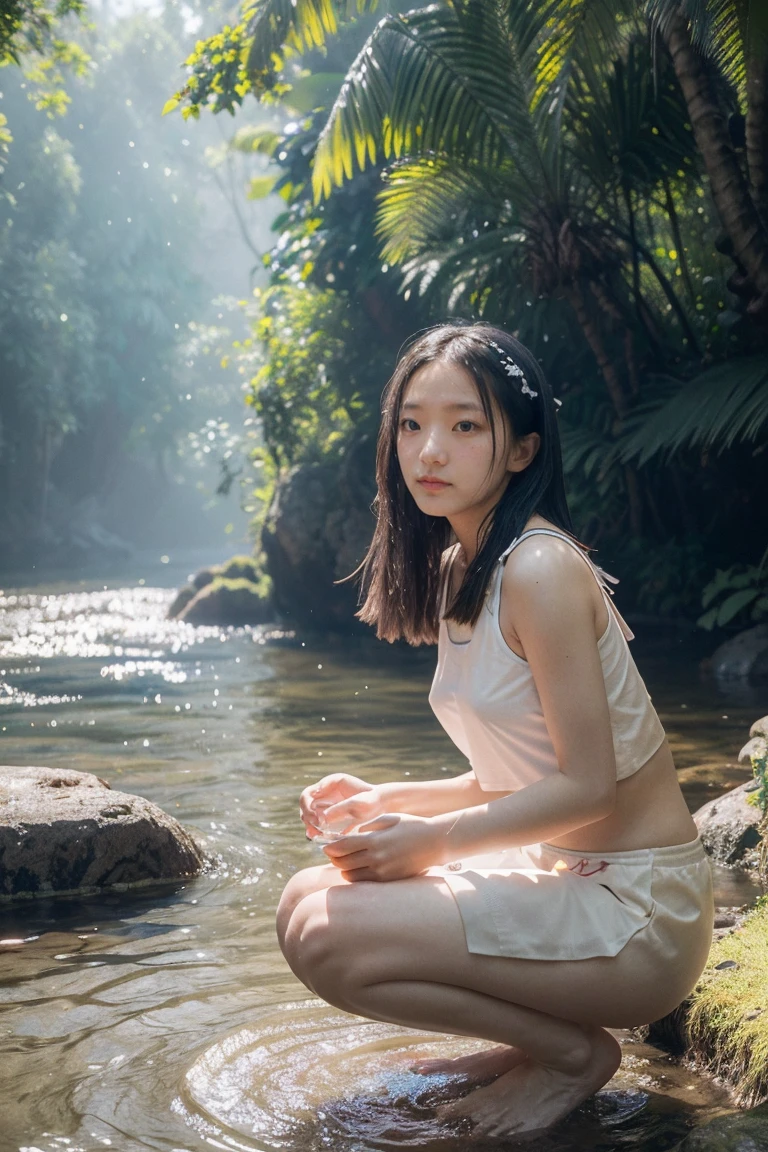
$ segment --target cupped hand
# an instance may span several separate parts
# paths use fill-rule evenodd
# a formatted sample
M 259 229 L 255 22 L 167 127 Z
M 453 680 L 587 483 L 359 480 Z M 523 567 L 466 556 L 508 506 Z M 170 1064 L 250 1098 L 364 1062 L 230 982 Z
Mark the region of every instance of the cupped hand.
M 391 881 L 417 875 L 430 866 L 443 863 L 445 833 L 428 818 L 399 813 L 386 813 L 363 825 L 354 832 L 325 846 L 323 850 L 333 865 L 340 869 L 346 880 Z
M 379 813 L 372 796 L 364 805 L 358 804 L 348 807 L 350 799 L 362 802 L 368 794 L 377 792 L 374 786 L 361 779 L 346 773 L 332 773 L 304 789 L 300 797 L 300 816 L 307 829 L 307 837 L 312 838 L 320 834 L 318 825 L 328 826 L 335 824 L 341 828 L 353 826 L 362 820 L 371 818 Z M 358 811 L 362 814 L 356 817 Z

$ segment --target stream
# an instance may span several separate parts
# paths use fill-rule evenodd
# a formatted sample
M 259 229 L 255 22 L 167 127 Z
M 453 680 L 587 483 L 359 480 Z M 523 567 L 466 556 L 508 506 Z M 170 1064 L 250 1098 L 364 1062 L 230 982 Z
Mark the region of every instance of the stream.
M 89 899 L 41 900 L 0 908 L 0 1152 L 69 1152 L 220 1149 L 358 1152 L 393 1147 L 448 1152 L 495 1147 L 438 1125 L 434 1108 L 455 1086 L 444 1076 L 421 1077 L 407 1070 L 416 1055 L 454 1055 L 484 1046 L 480 1043 L 370 1023 L 334 1010 L 316 999 L 292 976 L 278 949 L 273 928 L 275 906 L 288 875 L 324 858 L 304 837 L 296 803 L 301 788 L 329 771 L 345 770 L 377 782 L 402 774 L 418 780 L 465 770 L 465 764 L 432 715 L 427 702 L 435 649 L 403 650 L 356 637 L 322 641 L 272 628 L 245 630 L 196 628 L 164 617 L 186 567 L 137 562 L 118 579 L 24 582 L 0 592 L 0 733 L 3 763 L 93 771 L 119 789 L 147 796 L 196 833 L 217 865 L 195 881 Z M 524 1147 L 535 1152 L 630 1149 L 651 1152 L 672 1148 L 689 1129 L 733 1108 L 724 1089 L 626 1033 L 617 1033 L 625 1051 L 622 1069 L 607 1088 L 557 1129 Z M 635 655 L 669 736 L 691 810 L 749 775 L 735 760 L 752 721 L 768 709 L 749 688 L 724 692 L 700 673 L 685 634 L 634 643 Z M 716 868 L 717 904 L 740 905 L 757 894 L 749 880 Z

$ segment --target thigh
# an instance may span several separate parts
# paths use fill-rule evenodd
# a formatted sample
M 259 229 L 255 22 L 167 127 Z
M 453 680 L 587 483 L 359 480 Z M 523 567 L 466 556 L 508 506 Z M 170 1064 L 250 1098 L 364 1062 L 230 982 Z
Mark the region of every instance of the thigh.
M 450 890 L 440 876 L 428 875 L 387 883 L 359 882 L 333 885 L 309 895 L 296 907 L 297 929 L 303 936 L 309 968 L 316 957 L 339 964 L 347 978 L 365 984 L 393 981 L 426 981 L 454 985 L 577 1022 L 621 1028 L 652 1021 L 675 1007 L 683 995 L 649 963 L 648 948 L 633 937 L 617 956 L 570 961 L 536 960 L 469 954 L 460 913 Z

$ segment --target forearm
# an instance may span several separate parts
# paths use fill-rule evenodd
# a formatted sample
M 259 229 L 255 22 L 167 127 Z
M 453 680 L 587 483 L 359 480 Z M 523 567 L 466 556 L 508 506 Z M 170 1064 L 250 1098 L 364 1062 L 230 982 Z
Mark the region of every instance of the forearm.
M 609 815 L 615 805 L 615 790 L 596 796 L 585 789 L 583 785 L 558 772 L 511 794 L 493 798 L 458 813 L 434 813 L 431 821 L 443 834 L 443 863 L 459 858 L 503 849 L 552 840 Z
M 474 772 L 470 771 L 457 777 L 423 782 L 413 781 L 396 781 L 377 786 L 382 798 L 384 812 L 396 812 L 425 817 L 435 817 L 487 803 L 491 800 L 509 796 L 507 792 L 486 792 L 481 789 L 475 777 Z

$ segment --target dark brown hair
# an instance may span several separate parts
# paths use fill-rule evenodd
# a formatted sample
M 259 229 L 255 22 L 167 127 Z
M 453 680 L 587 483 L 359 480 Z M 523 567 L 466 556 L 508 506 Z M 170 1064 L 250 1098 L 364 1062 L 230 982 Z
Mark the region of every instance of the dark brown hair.
M 516 338 L 489 324 L 464 324 L 452 322 L 432 328 L 409 343 L 384 391 L 376 463 L 377 494 L 374 505 L 378 520 L 372 541 L 360 569 L 362 606 L 357 614 L 361 620 L 376 627 L 377 637 L 391 641 L 403 638 L 413 645 L 436 642 L 438 636 L 441 556 L 454 537 L 448 519 L 422 513 L 406 487 L 397 457 L 398 426 L 404 393 L 414 373 L 425 364 L 439 360 L 461 366 L 472 377 L 492 432 L 494 456 L 497 450 L 497 415 L 499 409 L 516 439 L 536 431 L 542 440 L 535 458 L 521 473 L 515 473 L 484 526 L 477 552 L 446 615 L 458 623 L 474 624 L 479 616 L 494 566 L 502 552 L 522 531 L 529 518 L 536 512 L 570 534 L 574 534 L 565 494 L 555 400 L 536 358 Z M 522 393 L 520 377 L 508 376 L 499 353 L 489 342 L 500 346 L 504 356 L 518 365 L 535 397 Z

